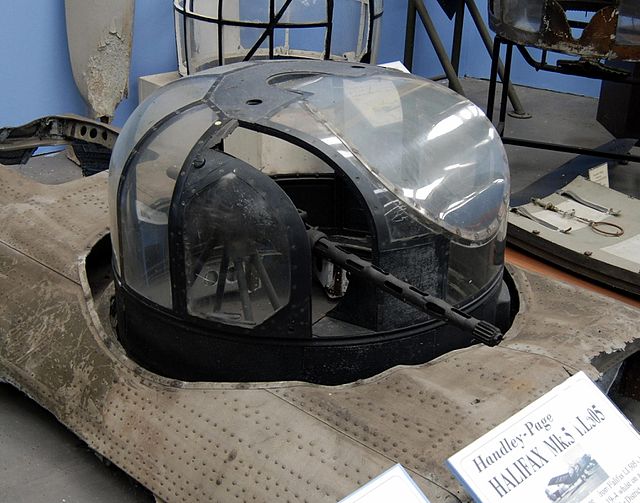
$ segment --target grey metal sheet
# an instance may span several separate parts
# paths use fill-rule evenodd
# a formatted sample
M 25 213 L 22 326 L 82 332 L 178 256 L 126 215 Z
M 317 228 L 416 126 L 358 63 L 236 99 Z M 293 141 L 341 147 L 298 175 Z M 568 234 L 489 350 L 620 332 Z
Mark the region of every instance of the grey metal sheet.
M 587 225 L 570 218 L 563 218 L 558 214 L 531 203 L 518 207 L 527 209 L 533 216 L 562 229 L 571 228 L 569 233 L 559 232 L 518 214 L 511 212 L 509 216 L 509 237 L 510 241 L 563 266 L 621 288 L 640 294 L 640 201 L 636 199 L 581 177 L 578 177 L 561 190 L 570 190 L 584 199 L 598 204 L 606 208 L 612 208 L 622 211 L 619 216 L 608 215 L 589 208 L 557 193 L 545 197 L 541 201 L 551 203 L 565 210 L 574 209 L 576 214 L 594 220 L 613 223 L 623 228 L 624 234 L 619 237 L 600 235 Z
M 78 257 L 88 252 L 89 243 L 85 239 L 95 240 L 96 236 L 104 234 L 108 228 L 107 184 L 108 172 L 54 186 L 42 184 L 26 177 L 0 164 L 0 220 L 2 224 L 1 241 L 13 248 L 73 280 L 78 281 L 77 263 Z
M 41 192 L 35 183 L 0 168 L 0 185 L 5 192 L 0 204 L 37 221 L 31 232 L 21 232 L 25 220 L 5 218 L 0 234 L 0 381 L 11 382 L 49 409 L 81 438 L 166 501 L 337 501 L 396 462 L 403 463 L 432 502 L 470 500 L 444 466 L 446 458 L 580 369 L 595 379 L 638 347 L 639 311 L 609 299 L 517 269 L 510 269 L 521 294 L 521 310 L 501 347 L 494 348 L 476 346 L 448 354 L 425 365 L 394 368 L 374 378 L 341 386 L 321 386 L 295 382 L 257 383 L 186 383 L 155 376 L 127 358 L 107 323 L 109 291 L 94 300 L 85 272 L 84 257 L 108 221 L 103 202 L 107 186 L 102 175 L 54 187 L 58 192 Z M 47 227 L 41 214 L 54 212 L 56 219 Z M 59 239 L 60 227 L 65 231 L 63 242 Z
M 90 108 L 90 116 L 95 117 L 112 117 L 117 105 L 128 93 L 128 84 L 132 42 L 134 5 L 134 0 L 65 0 L 66 25 L 70 59 L 74 77 L 79 90 Z

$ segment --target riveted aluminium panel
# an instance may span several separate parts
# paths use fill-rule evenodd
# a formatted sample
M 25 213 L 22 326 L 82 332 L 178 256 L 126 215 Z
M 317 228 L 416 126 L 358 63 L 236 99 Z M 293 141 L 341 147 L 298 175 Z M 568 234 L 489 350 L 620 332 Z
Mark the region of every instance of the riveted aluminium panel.
M 448 355 L 432 365 L 397 369 L 369 383 L 330 391 L 314 386 L 300 386 L 277 391 L 286 400 L 347 435 L 401 463 L 406 468 L 438 482 L 444 488 L 466 502 L 468 497 L 444 464 L 448 457 L 483 434 L 566 378 L 566 371 L 550 360 L 501 348 L 494 349 L 475 348 Z M 443 501 L 436 496 L 426 492 L 431 501 Z
M 334 387 L 296 383 L 188 383 L 166 379 L 146 371 L 127 358 L 108 325 L 108 293 L 94 300 L 85 274 L 82 250 L 88 250 L 96 240 L 87 233 L 60 245 L 60 253 L 52 254 L 48 242 L 15 233 L 14 222 L 0 228 L 0 239 L 23 247 L 0 245 L 0 379 L 15 384 L 45 406 L 81 438 L 166 501 L 337 501 L 397 461 L 404 464 L 432 502 L 469 500 L 443 465 L 446 458 L 578 370 L 584 370 L 594 379 L 637 348 L 638 311 L 618 302 L 514 268 L 510 269 L 520 294 L 521 310 L 501 347 L 491 348 L 477 346 L 453 352 L 425 365 L 394 368 L 370 380 Z M 93 223 L 78 223 L 87 216 L 77 209 L 77 185 L 64 184 L 48 204 L 79 228 L 99 229 L 106 226 L 107 212 L 93 214 Z M 28 200 L 22 204 L 39 207 L 39 200 Z M 61 272 L 75 270 L 74 281 Z M 57 266 L 45 265 L 50 258 Z
M 93 238 L 106 232 L 107 228 L 107 200 L 106 196 L 107 178 L 106 172 L 60 185 L 44 185 L 0 165 L 0 220 L 2 224 L 1 241 L 68 277 L 78 282 L 77 263 L 79 257 L 88 253 L 88 238 Z
M 625 232 L 619 236 L 604 235 L 595 231 L 589 225 L 574 218 L 568 218 L 532 203 L 518 207 L 526 210 L 535 217 L 561 230 L 556 230 L 512 211 L 509 216 L 509 242 L 563 267 L 610 285 L 636 294 L 640 293 L 640 254 L 637 250 L 640 245 L 640 202 L 636 199 L 578 176 L 558 192 L 570 191 L 586 201 L 621 212 L 618 216 L 598 211 L 577 202 L 571 198 L 555 193 L 541 199 L 543 204 L 550 203 L 564 211 L 601 223 L 615 224 Z M 619 232 L 615 227 L 603 226 L 603 230 L 612 233 Z
M 464 499 L 464 491 L 443 464 L 450 455 L 477 438 L 578 370 L 585 370 L 593 379 L 640 347 L 637 337 L 638 310 L 617 302 L 535 274 L 512 268 L 519 288 L 522 309 L 504 342 L 497 348 L 475 347 L 448 354 L 433 362 L 422 366 L 393 370 L 365 385 L 328 391 L 315 386 L 299 386 L 277 391 L 285 399 L 365 444 L 392 457 L 405 466 L 443 484 L 444 488 Z M 592 362 L 597 360 L 601 369 L 595 368 Z
M 1 330 L 0 349 L 0 380 L 11 382 L 41 403 L 98 452 L 110 459 L 166 501 L 265 501 L 268 497 L 280 501 L 337 501 L 394 463 L 391 459 L 338 432 L 282 399 L 264 385 L 239 386 L 228 384 L 188 384 L 162 379 L 139 368 L 115 349 L 113 353 L 106 347 L 118 345 L 111 334 L 96 335 L 95 327 L 89 327 L 81 309 L 82 291 L 71 281 L 4 245 L 0 245 L 3 275 L 0 279 L 0 289 L 10 301 L 0 307 Z M 441 493 L 432 483 L 416 473 L 417 482 L 427 491 Z M 37 277 L 41 283 L 35 290 L 29 286 Z M 24 318 L 16 316 L 17 310 L 26 313 Z

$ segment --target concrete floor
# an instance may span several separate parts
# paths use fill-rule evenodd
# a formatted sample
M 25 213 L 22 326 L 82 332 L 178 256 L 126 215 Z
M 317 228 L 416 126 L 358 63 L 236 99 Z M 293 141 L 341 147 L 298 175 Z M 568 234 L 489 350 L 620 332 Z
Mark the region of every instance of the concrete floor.
M 107 466 L 80 440 L 63 426 L 49 413 L 13 387 L 6 384 L 0 384 L 0 501 L 15 503 L 77 503 L 150 502 L 154 500 L 149 493 L 113 465 Z
M 518 86 L 518 94 L 525 110 L 533 116 L 528 119 L 519 119 L 507 116 L 505 131 L 505 136 L 591 148 L 595 148 L 611 141 L 613 137 L 596 119 L 598 102 L 596 98 L 568 94 L 526 87 Z M 511 172 L 512 194 L 517 194 L 531 184 L 575 158 L 575 155 L 545 150 L 506 145 Z M 622 164 L 615 162 L 609 162 L 610 186 L 622 192 L 640 198 L 640 165 L 636 163 Z M 488 84 L 486 80 L 472 79 L 463 79 L 463 85 L 468 98 L 486 111 Z M 640 155 L 640 147 L 632 147 L 631 154 Z M 592 166 L 606 161 L 590 158 Z M 494 110 L 494 122 L 497 123 L 498 113 L 497 103 Z M 495 98 L 499 101 L 500 84 Z M 564 181 L 568 184 L 573 178 Z M 509 103 L 508 110 L 513 110 Z M 541 197 L 547 194 L 537 194 Z
M 105 465 L 79 440 L 46 411 L 8 385 L 0 384 L 0 502 L 67 503 L 152 502 L 152 496 L 115 467 Z M 611 137 L 595 120 L 596 99 L 520 87 L 520 96 L 525 108 L 534 114 L 531 119 L 521 120 L 508 118 L 507 131 L 508 135 L 594 147 L 610 141 Z M 518 192 L 572 158 L 572 155 L 508 146 L 507 150 L 511 167 L 513 193 Z M 34 170 L 46 173 L 49 183 L 59 183 L 79 175 L 79 170 L 58 154 L 57 159 L 61 163 L 53 169 L 51 157 L 38 157 L 27 167 L 15 168 L 26 173 Z M 629 164 L 611 167 L 612 185 L 640 196 L 640 165 Z M 487 82 L 466 78 L 464 85 L 469 97 L 483 108 L 486 102 Z M 633 153 L 640 153 L 640 149 L 635 148 Z

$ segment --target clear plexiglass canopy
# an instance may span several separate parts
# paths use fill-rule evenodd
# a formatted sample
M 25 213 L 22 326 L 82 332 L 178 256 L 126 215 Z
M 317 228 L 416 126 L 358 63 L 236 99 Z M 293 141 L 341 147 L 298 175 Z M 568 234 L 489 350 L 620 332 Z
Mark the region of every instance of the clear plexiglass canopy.
M 340 76 L 318 75 L 278 81 L 278 85 L 301 93 L 301 102 L 295 102 L 272 118 L 276 122 L 301 130 L 336 148 L 346 158 L 375 177 L 401 200 L 431 222 L 472 243 L 485 242 L 495 236 L 506 219 L 509 193 L 509 172 L 505 151 L 496 131 L 480 109 L 469 101 L 436 83 L 400 74 L 383 74 L 372 76 L 348 78 Z
M 380 249 L 393 250 L 412 239 L 441 233 L 451 244 L 441 258 L 448 276 L 445 296 L 455 304 L 475 294 L 491 283 L 502 271 L 509 193 L 509 174 L 506 156 L 498 134 L 479 108 L 441 85 L 406 74 L 365 66 L 324 62 L 285 62 L 277 63 L 246 63 L 212 69 L 163 87 L 147 99 L 128 120 L 113 151 L 110 170 L 110 211 L 115 270 L 132 289 L 159 305 L 171 308 L 173 294 L 171 266 L 171 203 L 184 198 L 178 179 L 190 179 L 188 159 L 205 146 L 211 133 L 219 128 L 226 132 L 217 148 L 268 176 L 342 172 L 365 198 L 369 214 L 375 215 Z M 196 252 L 206 245 L 204 231 L 201 243 L 187 242 Z M 274 284 L 275 293 L 286 299 L 286 289 Z M 270 251 L 267 266 L 276 268 L 275 255 Z M 251 125 L 260 124 L 268 134 L 251 130 Z M 315 157 L 320 149 L 330 157 Z M 283 244 L 278 256 L 285 256 Z M 244 86 L 240 90 L 234 78 Z M 195 221 L 189 215 L 184 222 Z

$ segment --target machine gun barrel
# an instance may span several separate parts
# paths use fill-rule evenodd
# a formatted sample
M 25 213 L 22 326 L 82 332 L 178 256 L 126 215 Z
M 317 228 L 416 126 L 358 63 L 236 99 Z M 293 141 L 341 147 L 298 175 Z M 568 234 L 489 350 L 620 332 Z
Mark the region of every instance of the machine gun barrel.
M 434 317 L 447 322 L 471 334 L 474 339 L 489 346 L 494 346 L 500 343 L 503 337 L 501 330 L 492 324 L 483 320 L 479 320 L 454 307 L 445 301 L 422 291 L 365 260 L 343 249 L 337 244 L 333 242 L 323 233 L 315 229 L 307 230 L 309 236 L 312 252 L 338 265 L 353 275 L 370 283 L 386 292 Z

